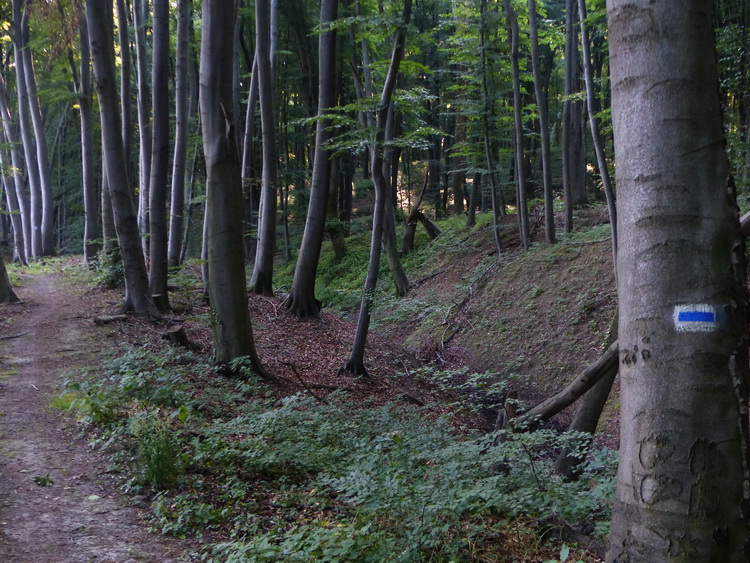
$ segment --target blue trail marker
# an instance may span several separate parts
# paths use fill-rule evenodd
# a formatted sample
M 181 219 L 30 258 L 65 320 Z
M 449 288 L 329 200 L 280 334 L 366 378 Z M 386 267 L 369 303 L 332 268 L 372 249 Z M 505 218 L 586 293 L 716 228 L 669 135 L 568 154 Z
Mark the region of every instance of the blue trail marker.
M 716 311 L 714 306 L 705 304 L 693 304 L 685 305 L 675 306 L 673 316 L 675 329 L 680 332 L 710 332 L 714 331 L 718 328 Z

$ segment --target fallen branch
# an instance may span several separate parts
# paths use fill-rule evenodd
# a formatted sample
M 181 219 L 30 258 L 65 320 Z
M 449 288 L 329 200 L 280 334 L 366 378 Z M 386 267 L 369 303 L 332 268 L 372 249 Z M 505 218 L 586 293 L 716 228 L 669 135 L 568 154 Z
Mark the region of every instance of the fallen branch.
M 127 315 L 122 314 L 120 315 L 116 315 L 96 317 L 93 319 L 95 324 L 100 325 L 100 326 L 119 321 L 127 320 Z
M 9 336 L 0 337 L 0 341 L 13 339 L 18 338 L 19 338 L 28 334 L 28 332 L 18 334 Z
M 280 362 L 289 367 L 300 383 L 311 396 L 320 402 L 324 404 L 328 404 L 328 401 L 314 393 L 310 387 L 302 378 L 294 365 L 288 362 Z
M 615 341 L 598 359 L 583 370 L 578 377 L 563 389 L 514 420 L 513 425 L 516 429 L 525 430 L 531 429 L 541 422 L 549 419 L 573 403 L 590 389 L 601 379 L 613 370 L 618 368 L 619 362 L 619 350 L 618 341 Z

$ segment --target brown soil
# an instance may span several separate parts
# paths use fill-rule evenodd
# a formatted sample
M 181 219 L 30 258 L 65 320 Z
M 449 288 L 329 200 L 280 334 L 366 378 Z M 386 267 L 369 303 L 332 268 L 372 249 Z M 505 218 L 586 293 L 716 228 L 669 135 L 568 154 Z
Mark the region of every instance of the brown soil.
M 0 527 L 0 561 L 17 563 L 130 562 L 174 562 L 187 560 L 182 554 L 186 545 L 146 531 L 143 515 L 120 493 L 116 477 L 108 471 L 108 460 L 101 454 L 88 447 L 73 418 L 50 407 L 50 400 L 61 392 L 67 373 L 94 365 L 99 361 L 104 332 L 90 320 L 102 308 L 101 295 L 95 292 L 82 293 L 53 275 L 24 276 L 17 292 L 23 303 L 0 306 L 0 355 Z

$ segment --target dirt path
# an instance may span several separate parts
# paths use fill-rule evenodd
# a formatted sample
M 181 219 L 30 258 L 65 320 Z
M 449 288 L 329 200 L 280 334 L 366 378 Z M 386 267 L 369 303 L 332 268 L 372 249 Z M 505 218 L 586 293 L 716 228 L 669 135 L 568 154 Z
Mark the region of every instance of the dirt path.
M 0 563 L 47 563 L 110 562 L 115 563 L 188 561 L 180 553 L 179 544 L 147 532 L 141 514 L 120 495 L 115 478 L 107 472 L 108 462 L 103 456 L 87 447 L 84 439 L 77 436 L 76 424 L 69 416 L 49 408 L 50 399 L 60 393 L 66 378 L 72 371 L 97 363 L 97 351 L 106 346 L 106 331 L 96 327 L 91 320 L 95 313 L 91 301 L 54 275 L 26 276 L 18 293 L 24 303 L 0 307 L 0 338 L 24 334 L 20 337 L 0 340 Z M 48 475 L 53 482 L 51 486 L 41 486 L 35 482 Z

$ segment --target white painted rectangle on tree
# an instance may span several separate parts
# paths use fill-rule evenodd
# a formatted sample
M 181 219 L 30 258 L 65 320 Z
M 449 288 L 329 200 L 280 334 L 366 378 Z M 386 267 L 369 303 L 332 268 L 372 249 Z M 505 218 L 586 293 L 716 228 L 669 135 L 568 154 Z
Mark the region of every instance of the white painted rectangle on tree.
M 675 329 L 680 332 L 709 332 L 717 330 L 717 315 L 714 306 L 706 304 L 691 304 L 675 306 L 673 314 Z

